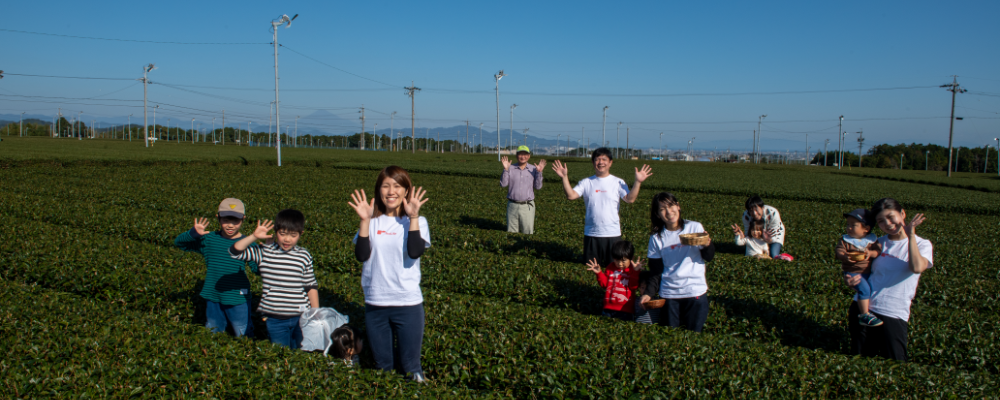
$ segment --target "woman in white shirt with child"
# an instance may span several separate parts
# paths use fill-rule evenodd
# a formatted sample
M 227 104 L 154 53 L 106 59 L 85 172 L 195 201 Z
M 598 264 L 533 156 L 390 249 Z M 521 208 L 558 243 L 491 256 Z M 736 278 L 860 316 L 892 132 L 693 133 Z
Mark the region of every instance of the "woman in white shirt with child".
M 858 321 L 859 308 L 856 301 L 852 303 L 849 312 L 849 328 L 852 338 L 852 353 L 870 357 L 876 356 L 903 361 L 907 360 L 908 321 L 912 304 L 921 274 L 933 266 L 933 246 L 931 242 L 916 235 L 915 228 L 925 221 L 924 214 L 916 213 L 909 223 L 905 223 L 906 213 L 901 204 L 892 198 L 884 198 L 875 202 L 870 210 L 879 228 L 887 235 L 876 239 L 883 251 L 872 262 L 870 279 L 871 293 L 869 311 L 884 322 L 879 327 L 862 327 Z M 860 276 L 845 275 L 845 282 L 852 287 L 860 283 Z

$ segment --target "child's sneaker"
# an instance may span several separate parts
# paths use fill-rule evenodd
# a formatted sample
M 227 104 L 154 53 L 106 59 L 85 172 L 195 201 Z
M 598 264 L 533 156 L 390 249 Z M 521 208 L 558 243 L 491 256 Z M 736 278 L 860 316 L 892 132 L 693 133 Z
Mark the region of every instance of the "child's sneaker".
M 884 322 L 870 313 L 866 313 L 868 314 L 863 314 L 859 315 L 859 323 L 864 326 L 871 327 L 876 327 L 882 325 Z

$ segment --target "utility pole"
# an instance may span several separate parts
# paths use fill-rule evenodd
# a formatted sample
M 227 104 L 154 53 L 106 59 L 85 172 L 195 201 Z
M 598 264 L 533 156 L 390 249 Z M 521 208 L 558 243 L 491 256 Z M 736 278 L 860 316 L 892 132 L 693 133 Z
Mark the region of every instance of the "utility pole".
M 663 133 L 662 131 L 659 135 L 659 145 L 660 149 L 659 154 L 661 160 L 659 161 L 663 161 L 663 157 L 662 138 Z
M 277 28 L 284 23 L 287 23 L 285 27 L 288 28 L 293 20 L 299 15 L 295 14 L 291 19 L 287 15 L 283 15 L 277 19 L 271 22 L 272 27 L 275 65 L 275 102 L 274 100 L 275 109 L 276 131 L 278 140 L 276 140 L 277 160 L 277 166 L 281 167 L 280 136 L 280 114 L 279 91 L 278 47 Z
M 629 128 L 627 125 L 626 133 L 627 131 L 626 140 L 626 158 L 629 158 L 630 156 L 629 134 Z
M 467 152 L 469 147 L 469 120 L 466 120 L 467 129 L 466 132 L 465 145 L 463 149 L 463 152 Z
M 808 132 L 806 135 L 806 150 L 804 158 L 804 165 L 809 165 L 808 158 L 809 152 L 810 150 L 808 138 Z
M 20 115 L 19 124 L 19 137 L 23 137 L 23 117 L 25 113 L 26 112 L 22 112 Z
M 965 93 L 967 90 L 959 86 L 957 79 L 957 75 L 953 75 L 953 83 L 941 85 L 940 87 L 947 88 L 948 91 L 952 92 L 952 100 L 949 133 L 949 160 L 947 176 L 951 178 L 952 168 L 952 148 L 953 130 L 955 118 L 954 114 L 956 93 Z
M 393 111 L 390 115 L 391 120 L 390 125 L 390 147 L 392 147 L 392 143 L 395 138 L 394 133 L 394 116 L 395 116 L 397 112 Z M 398 142 L 396 146 L 396 151 L 398 151 Z
M 559 145 L 558 147 L 560 136 L 561 138 L 561 134 L 557 134 L 556 152 L 556 155 L 558 158 L 559 154 Z
M 510 136 L 509 140 L 508 145 L 512 147 L 514 142 L 513 141 L 512 137 L 513 125 L 513 112 L 515 108 L 516 110 L 517 104 L 512 104 L 510 114 Z
M 755 162 L 759 162 L 760 156 L 760 140 L 762 132 L 761 131 L 761 127 L 762 119 L 767 117 L 766 113 L 765 115 L 763 115 L 759 116 L 758 128 L 756 132 L 757 139 L 756 140 L 756 155 Z
M 144 122 L 145 142 L 145 147 L 149 148 L 149 139 L 147 107 L 147 92 L 148 82 L 147 75 L 151 70 L 156 69 L 155 65 L 151 63 L 147 66 L 143 67 L 143 77 L 141 80 L 144 86 L 144 100 L 143 98 L 144 106 L 143 104 L 144 112 Z
M 619 122 L 617 125 L 616 134 L 616 147 L 615 156 L 616 158 L 620 158 L 620 126 L 621 126 L 623 122 Z
M 365 149 L 365 136 L 364 132 L 365 120 L 364 106 L 362 104 L 361 111 L 360 109 L 361 117 L 360 116 L 362 128 L 359 146 L 360 151 Z
M 196 143 L 195 142 L 195 136 L 196 138 L 195 132 L 193 126 L 193 124 L 195 120 L 195 118 L 192 118 L 191 123 L 192 140 L 192 144 Z
M 526 136 L 526 134 L 529 130 L 529 128 L 524 128 L 523 133 L 523 144 L 526 145 L 527 145 Z
M 153 117 L 153 126 L 152 124 L 153 130 L 153 144 L 155 144 L 156 139 L 157 141 L 156 126 L 155 120 L 156 118 L 156 111 L 159 107 L 159 105 L 154 106 Z M 92 122 L 92 126 L 93 124 L 95 122 Z
M 843 156 L 843 132 L 842 125 L 844 117 L 842 114 L 839 118 L 838 139 L 838 146 L 839 144 L 838 153 L 838 170 L 841 169 L 842 164 L 843 164 L 842 160 Z
M 859 168 L 863 167 L 862 166 L 862 149 L 864 140 L 863 135 L 863 129 L 859 131 L 858 130 L 859 137 L 857 141 L 858 141 L 859 145 Z
M 297 131 L 297 122 L 300 117 L 300 116 L 297 115 L 295 120 L 294 129 L 294 135 L 295 141 L 293 147 L 297 147 L 297 138 L 298 140 Z
M 415 102 L 414 98 L 415 92 L 422 89 L 416 87 L 411 80 L 411 87 L 405 87 L 407 94 L 411 99 L 411 129 L 412 153 L 415 154 L 416 145 L 415 144 Z
M 484 123 L 480 123 L 479 127 L 480 129 L 479 137 L 480 139 L 480 151 L 483 151 L 485 154 L 485 150 L 483 147 L 483 135 L 482 130 Z
M 603 146 L 605 145 L 606 137 L 606 112 L 609 107 L 607 106 L 606 105 L 603 109 L 603 113 L 602 132 L 602 138 L 601 145 Z
M 824 166 L 827 166 L 827 147 L 829 143 L 829 139 L 826 139 L 824 143 Z
M 225 111 L 223 108 L 222 113 L 222 117 L 221 142 L 224 147 L 225 139 Z M 213 124 L 213 128 L 214 130 L 214 126 Z
M 499 120 L 499 88 L 498 84 L 500 79 L 507 75 L 501 70 L 496 74 L 494 76 L 496 84 L 496 108 L 497 112 L 496 116 L 497 126 L 497 149 L 498 161 L 500 161 L 500 151 Z

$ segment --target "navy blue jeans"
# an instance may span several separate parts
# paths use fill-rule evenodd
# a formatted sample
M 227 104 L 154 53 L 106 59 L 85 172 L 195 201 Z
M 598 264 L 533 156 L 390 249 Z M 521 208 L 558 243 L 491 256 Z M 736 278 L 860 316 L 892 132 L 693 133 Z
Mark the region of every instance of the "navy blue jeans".
M 287 347 L 294 349 L 298 349 L 301 345 L 302 339 L 302 332 L 299 323 L 300 316 L 286 318 L 268 317 L 265 323 L 272 343 Z
M 782 247 L 782 243 L 770 243 L 769 248 L 769 254 L 771 258 L 774 258 L 781 254 Z
M 683 327 L 688 330 L 696 332 L 701 332 L 704 324 L 706 322 L 709 309 L 709 301 L 707 295 L 697 296 L 699 297 L 672 299 L 666 299 L 666 302 L 660 313 L 659 324 L 674 327 Z
M 400 368 L 402 373 L 412 373 L 423 372 L 420 361 L 425 320 L 425 313 L 422 303 L 414 306 L 386 307 L 365 304 L 365 316 L 368 340 L 373 353 L 377 368 L 387 371 Z
M 846 273 L 846 275 L 851 276 L 861 276 L 861 279 L 858 285 L 853 288 L 859 293 L 858 300 L 869 300 L 871 296 L 871 288 L 869 282 L 870 274 L 850 273 Z
M 254 333 L 253 324 L 250 318 L 250 301 L 237 305 L 226 305 L 211 301 L 206 301 L 206 326 L 214 333 L 224 332 L 228 325 L 236 337 L 246 336 L 253 337 Z

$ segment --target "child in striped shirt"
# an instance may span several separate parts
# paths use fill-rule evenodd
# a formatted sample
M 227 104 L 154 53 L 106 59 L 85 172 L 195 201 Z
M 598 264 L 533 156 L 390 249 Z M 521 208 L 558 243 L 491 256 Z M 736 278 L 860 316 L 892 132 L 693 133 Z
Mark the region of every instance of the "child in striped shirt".
M 318 286 L 313 270 L 312 257 L 307 250 L 296 245 L 304 230 L 305 219 L 301 212 L 293 209 L 279 211 L 273 223 L 267 220 L 259 222 L 253 234 L 235 243 L 230 249 L 230 254 L 233 258 L 257 263 L 263 282 L 263 297 L 258 309 L 266 318 L 265 323 L 271 342 L 290 348 L 299 348 L 302 340 L 302 333 L 298 323 L 302 313 L 310 308 L 319 308 Z M 274 240 L 262 245 L 254 242 L 257 240 L 267 240 L 275 236 Z M 273 228 L 275 235 L 268 234 Z

